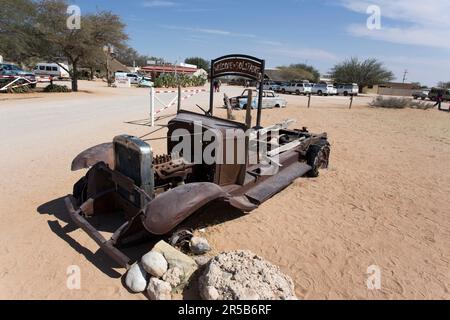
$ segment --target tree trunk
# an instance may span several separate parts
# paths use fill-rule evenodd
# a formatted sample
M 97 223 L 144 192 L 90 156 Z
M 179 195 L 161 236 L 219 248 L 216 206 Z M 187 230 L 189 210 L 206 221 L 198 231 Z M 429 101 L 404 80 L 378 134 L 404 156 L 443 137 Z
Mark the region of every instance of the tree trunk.
M 73 92 L 77 92 L 78 90 L 78 76 L 77 63 L 75 60 L 72 64 L 73 67 L 72 72 L 72 90 Z

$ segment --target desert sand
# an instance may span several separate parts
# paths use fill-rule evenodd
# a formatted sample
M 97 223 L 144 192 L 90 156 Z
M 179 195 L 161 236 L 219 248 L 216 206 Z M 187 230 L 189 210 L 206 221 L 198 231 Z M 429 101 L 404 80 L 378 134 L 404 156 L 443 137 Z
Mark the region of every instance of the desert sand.
M 306 108 L 306 97 L 285 96 L 289 103 L 286 109 L 264 110 L 262 123 L 266 125 L 292 118 L 297 120 L 294 127 L 306 126 L 313 132 L 327 132 L 332 146 L 330 168 L 315 179 L 300 179 L 250 214 L 241 215 L 222 213 L 206 226 L 206 237 L 216 253 L 229 250 L 248 249 L 277 265 L 295 281 L 296 293 L 301 299 L 450 299 L 450 114 L 433 110 L 389 110 L 368 108 L 371 97 L 358 97 L 350 111 L 347 97 L 313 97 L 311 109 Z M 109 259 L 84 232 L 75 228 L 69 220 L 62 198 L 72 192 L 72 186 L 85 172 L 70 172 L 70 163 L 79 152 L 95 144 L 111 141 L 114 136 L 125 133 L 147 138 L 165 137 L 164 129 L 150 135 L 150 127 L 126 123 L 148 118 L 148 89 L 103 89 L 104 84 L 81 82 L 83 93 L 7 97 L 0 94 L 0 171 L 0 299 L 146 299 L 145 295 L 129 293 L 123 286 L 121 277 L 124 272 Z M 80 266 L 81 274 L 81 290 L 70 290 L 67 286 L 67 268 L 72 265 Z M 381 290 L 367 289 L 367 267 L 377 265 L 381 272 Z M 208 92 L 187 100 L 184 107 L 194 110 L 197 103 L 206 107 Z M 150 140 L 151 144 L 157 153 L 165 152 L 165 140 Z M 224 86 L 223 90 L 231 97 L 244 89 Z M 222 95 L 216 95 L 217 114 L 224 116 L 226 111 L 220 108 Z M 244 112 L 234 112 L 238 120 L 244 120 Z M 215 209 L 202 214 L 219 215 Z M 173 108 L 160 115 L 174 114 Z

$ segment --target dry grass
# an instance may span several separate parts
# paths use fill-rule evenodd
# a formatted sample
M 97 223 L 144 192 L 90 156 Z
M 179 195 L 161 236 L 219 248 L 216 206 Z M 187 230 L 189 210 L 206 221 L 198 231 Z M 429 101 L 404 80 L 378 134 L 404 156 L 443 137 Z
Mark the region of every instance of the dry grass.
M 383 108 L 400 109 L 408 108 L 424 110 L 435 108 L 433 104 L 428 102 L 415 101 L 409 98 L 404 98 L 388 97 L 378 96 L 368 105 L 371 107 Z

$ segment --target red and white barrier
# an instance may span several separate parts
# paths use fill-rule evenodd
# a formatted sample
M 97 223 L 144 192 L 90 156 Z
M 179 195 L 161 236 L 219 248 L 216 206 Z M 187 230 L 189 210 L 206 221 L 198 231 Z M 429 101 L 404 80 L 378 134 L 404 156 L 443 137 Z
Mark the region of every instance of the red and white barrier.
M 205 89 L 193 89 L 189 90 L 183 90 L 180 92 L 185 93 L 189 93 L 193 92 L 195 93 L 204 92 L 208 91 Z M 178 90 L 156 90 L 155 93 L 158 94 L 176 93 L 178 93 Z
M 154 127 L 155 123 L 155 115 L 160 113 L 165 110 L 177 104 L 178 96 L 178 90 L 156 90 L 152 87 L 150 90 L 150 114 L 151 126 Z M 191 89 L 187 90 L 181 90 L 180 93 L 191 93 L 185 96 L 180 99 L 182 101 L 186 100 L 199 93 L 206 92 L 208 91 L 205 89 Z M 159 99 L 155 94 L 164 94 L 166 93 L 176 93 L 176 95 L 167 105 Z M 155 110 L 155 99 L 164 107 L 158 110 Z

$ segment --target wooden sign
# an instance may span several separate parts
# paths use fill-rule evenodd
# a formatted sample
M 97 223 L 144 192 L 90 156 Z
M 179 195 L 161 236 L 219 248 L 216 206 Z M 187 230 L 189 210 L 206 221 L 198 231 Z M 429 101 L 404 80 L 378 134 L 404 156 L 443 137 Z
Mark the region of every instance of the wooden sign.
M 220 76 L 231 75 L 237 75 L 242 76 L 256 80 L 260 80 L 262 76 L 263 68 L 263 63 L 259 60 L 240 57 L 235 57 L 231 56 L 213 62 L 212 69 L 212 77 L 215 78 Z

